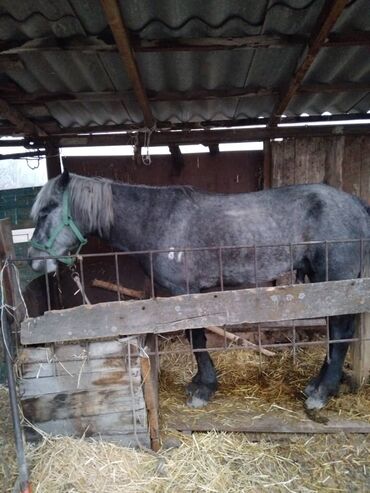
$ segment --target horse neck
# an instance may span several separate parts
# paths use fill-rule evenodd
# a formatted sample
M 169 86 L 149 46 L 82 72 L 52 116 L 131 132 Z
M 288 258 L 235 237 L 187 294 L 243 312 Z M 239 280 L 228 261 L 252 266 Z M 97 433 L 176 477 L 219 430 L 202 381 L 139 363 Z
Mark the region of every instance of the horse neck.
M 126 185 L 119 184 L 112 186 L 114 209 L 114 223 L 111 232 L 110 241 L 114 247 L 126 250 L 141 250 L 155 247 L 151 235 L 147 234 L 151 220 L 151 215 L 160 207 L 165 207 L 165 190 L 160 188 L 154 188 L 142 186 Z

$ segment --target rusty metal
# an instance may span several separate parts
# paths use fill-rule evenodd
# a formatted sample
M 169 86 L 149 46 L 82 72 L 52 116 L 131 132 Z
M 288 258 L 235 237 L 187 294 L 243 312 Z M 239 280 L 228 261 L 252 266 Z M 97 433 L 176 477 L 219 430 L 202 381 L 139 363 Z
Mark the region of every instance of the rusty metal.
M 155 299 L 155 284 L 153 260 L 153 255 L 183 252 L 186 283 L 186 292 L 190 294 L 188 255 L 195 252 L 214 252 L 218 257 L 220 273 L 220 288 L 224 290 L 224 282 L 223 278 L 224 266 L 223 252 L 246 249 L 252 249 L 254 254 L 254 273 L 256 287 L 259 283 L 258 274 L 258 250 L 262 248 L 285 248 L 289 251 L 290 279 L 294 285 L 294 249 L 303 246 L 321 245 L 325 251 L 325 279 L 329 282 L 329 247 L 336 244 L 343 244 L 358 243 L 360 251 L 360 261 L 361 277 L 363 277 L 363 270 L 365 250 L 365 243 L 370 241 L 369 239 L 353 239 L 299 242 L 295 243 L 233 246 L 228 245 L 205 247 L 146 250 L 131 252 L 113 252 L 78 255 L 82 285 L 84 290 L 84 275 L 83 258 L 96 258 L 113 257 L 115 264 L 116 281 L 119 285 L 119 257 L 145 255 L 149 256 L 149 264 L 151 291 L 149 296 Z M 287 330 L 291 331 L 292 336 L 288 342 L 262 343 L 262 334 L 266 331 L 272 331 L 271 327 L 262 327 L 261 323 L 255 325 L 258 332 L 258 344 L 260 359 L 262 366 L 262 349 L 273 348 L 292 348 L 294 362 L 296 362 L 297 348 L 321 345 L 326 345 L 328 356 L 331 344 L 350 342 L 357 342 L 361 340 L 369 340 L 356 337 L 348 339 L 330 339 L 329 317 L 326 317 L 326 331 L 325 338 L 315 341 L 303 341 L 298 339 L 296 326 L 294 320 L 285 327 L 278 327 L 280 331 Z M 155 334 L 156 347 L 154 352 L 147 354 L 154 355 L 157 359 L 161 354 L 173 353 L 193 353 L 205 351 L 214 351 L 239 349 L 243 347 L 228 345 L 224 328 L 224 340 L 223 347 L 212 347 L 197 349 L 192 349 L 192 334 L 190 330 L 190 349 L 160 350 L 158 340 L 158 334 Z M 51 305 L 49 281 L 47 277 L 46 285 L 49 310 Z M 26 261 L 26 258 L 18 258 L 16 262 Z M 305 329 L 316 330 L 316 326 Z M 34 257 L 42 259 L 46 257 Z M 117 300 L 121 301 L 119 295 Z

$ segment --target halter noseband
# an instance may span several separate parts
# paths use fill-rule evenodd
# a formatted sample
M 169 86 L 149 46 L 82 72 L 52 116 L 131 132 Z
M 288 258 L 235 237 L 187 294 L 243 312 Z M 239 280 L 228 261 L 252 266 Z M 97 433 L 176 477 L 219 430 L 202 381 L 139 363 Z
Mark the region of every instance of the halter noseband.
M 87 240 L 82 234 L 73 220 L 70 213 L 69 202 L 69 198 L 68 191 L 64 190 L 63 194 L 62 217 L 62 222 L 55 229 L 45 244 L 39 243 L 31 239 L 30 245 L 39 250 L 47 252 L 50 256 L 57 257 L 59 261 L 60 261 L 69 266 L 72 266 L 75 262 L 75 258 L 69 257 L 58 257 L 57 253 L 53 250 L 53 246 L 56 239 L 64 227 L 69 227 L 79 242 L 79 245 L 75 254 L 78 255 L 83 245 L 87 244 Z

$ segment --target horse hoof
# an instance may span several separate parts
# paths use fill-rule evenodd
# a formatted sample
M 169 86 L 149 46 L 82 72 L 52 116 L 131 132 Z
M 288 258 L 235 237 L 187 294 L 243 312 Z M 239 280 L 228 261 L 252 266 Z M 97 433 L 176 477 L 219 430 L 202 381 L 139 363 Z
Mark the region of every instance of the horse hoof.
M 187 401 L 187 406 L 194 408 L 201 408 L 206 406 L 213 395 L 214 391 L 207 386 L 203 384 L 196 384 L 193 382 L 188 385 L 187 389 L 187 393 L 189 397 Z
M 307 385 L 304 390 L 304 393 L 308 398 L 312 396 L 316 393 L 319 385 L 319 380 L 316 376 L 315 378 L 312 378 Z
M 326 400 L 321 397 L 312 395 L 313 396 L 308 397 L 305 402 L 305 408 L 310 411 L 318 410 L 322 409 L 325 405 L 326 404 Z

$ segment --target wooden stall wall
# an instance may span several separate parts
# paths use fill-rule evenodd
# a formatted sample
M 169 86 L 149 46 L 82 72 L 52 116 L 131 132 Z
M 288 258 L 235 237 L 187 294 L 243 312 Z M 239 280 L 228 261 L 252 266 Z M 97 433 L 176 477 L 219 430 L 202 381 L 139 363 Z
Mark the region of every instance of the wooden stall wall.
M 234 193 L 255 191 L 262 188 L 263 151 L 257 151 L 237 152 L 221 152 L 213 155 L 209 153 L 199 154 L 185 154 L 181 156 L 182 165 L 174 165 L 171 155 L 152 156 L 150 165 L 144 165 L 141 161 L 136 164 L 131 156 L 95 157 L 74 157 L 64 158 L 64 165 L 72 172 L 87 176 L 100 176 L 134 184 L 159 185 L 190 185 L 211 192 Z
M 321 138 L 290 139 L 272 142 L 272 186 L 277 187 L 292 184 L 325 182 L 335 187 L 356 195 L 368 202 L 370 201 L 370 139 L 367 135 L 362 137 L 352 136 L 334 136 L 336 137 Z

